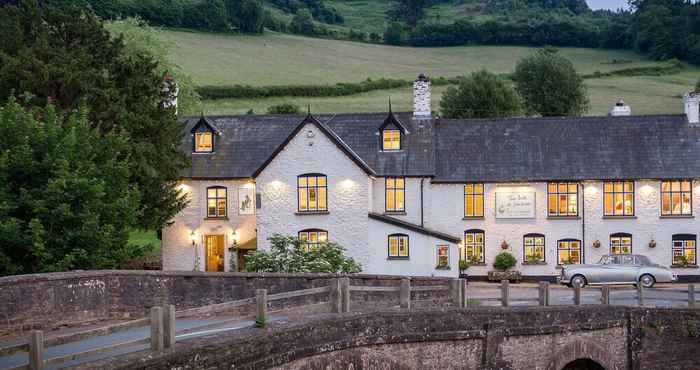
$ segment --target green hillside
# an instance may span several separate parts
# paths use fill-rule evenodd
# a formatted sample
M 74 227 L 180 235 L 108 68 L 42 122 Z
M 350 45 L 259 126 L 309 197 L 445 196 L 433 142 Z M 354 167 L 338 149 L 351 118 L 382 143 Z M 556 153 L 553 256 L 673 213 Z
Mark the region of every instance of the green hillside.
M 256 86 L 298 84 L 314 85 L 361 81 L 370 78 L 394 78 L 411 79 L 423 72 L 433 76 L 458 76 L 483 68 L 499 73 L 511 73 L 518 59 L 535 49 L 527 47 L 499 46 L 473 46 L 438 48 L 412 48 L 312 38 L 269 32 L 261 36 L 241 36 L 165 30 L 159 35 L 173 44 L 172 59 L 193 77 L 197 84 L 222 86 L 240 84 Z M 591 114 L 605 114 L 615 100 L 623 96 L 631 105 L 635 113 L 677 113 L 681 111 L 681 94 L 691 88 L 700 75 L 700 69 L 688 66 L 684 72 L 672 75 L 598 78 L 587 79 L 592 105 Z M 383 90 L 343 97 L 323 98 L 287 97 L 261 99 L 245 99 L 204 101 L 205 112 L 211 114 L 242 114 L 252 109 L 257 113 L 264 113 L 269 106 L 283 102 L 290 102 L 303 106 L 310 104 L 315 112 L 350 112 L 385 111 L 387 99 L 390 95 L 397 109 L 410 110 L 410 88 Z M 597 71 L 606 72 L 635 67 L 660 65 L 631 51 L 575 48 L 562 48 L 561 53 L 573 61 L 578 71 L 583 74 L 591 74 Z M 447 87 L 435 87 L 433 107 L 437 108 L 440 95 Z

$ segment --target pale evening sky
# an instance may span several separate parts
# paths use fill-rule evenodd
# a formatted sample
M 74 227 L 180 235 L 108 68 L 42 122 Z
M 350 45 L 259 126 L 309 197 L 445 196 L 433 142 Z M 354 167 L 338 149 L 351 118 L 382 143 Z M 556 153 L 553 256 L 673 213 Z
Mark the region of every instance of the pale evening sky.
M 589 7 L 594 10 L 603 9 L 616 10 L 622 8 L 627 9 L 628 7 L 627 0 L 587 0 Z

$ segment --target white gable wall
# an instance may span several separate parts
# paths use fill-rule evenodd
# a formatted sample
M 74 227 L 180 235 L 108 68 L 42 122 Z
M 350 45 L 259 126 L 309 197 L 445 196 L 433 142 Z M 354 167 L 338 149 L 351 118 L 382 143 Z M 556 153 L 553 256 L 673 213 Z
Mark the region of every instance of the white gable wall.
M 269 249 L 268 238 L 274 234 L 295 235 L 301 230 L 311 228 L 327 230 L 330 240 L 337 242 L 347 249 L 347 254 L 366 267 L 370 260 L 369 256 L 368 213 L 371 206 L 371 178 L 321 131 L 314 124 L 307 124 L 268 165 L 257 177 L 257 191 L 261 194 L 262 206 L 257 215 L 258 249 Z M 328 191 L 328 214 L 314 215 L 298 215 L 297 186 L 297 176 L 307 173 L 319 173 L 327 175 Z

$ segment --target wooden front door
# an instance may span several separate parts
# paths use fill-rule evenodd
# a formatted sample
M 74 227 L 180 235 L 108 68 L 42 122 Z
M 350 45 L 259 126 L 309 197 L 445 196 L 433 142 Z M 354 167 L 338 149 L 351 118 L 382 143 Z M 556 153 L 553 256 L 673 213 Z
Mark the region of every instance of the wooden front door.
M 205 239 L 206 253 L 206 272 L 211 272 L 224 271 L 224 235 L 207 235 Z

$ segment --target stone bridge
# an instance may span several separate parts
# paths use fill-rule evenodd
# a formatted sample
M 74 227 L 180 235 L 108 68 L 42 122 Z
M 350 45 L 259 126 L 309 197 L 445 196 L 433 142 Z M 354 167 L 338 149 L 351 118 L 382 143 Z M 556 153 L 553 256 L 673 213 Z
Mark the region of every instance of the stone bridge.
M 696 369 L 700 367 L 697 353 L 700 348 L 700 310 L 684 309 L 654 309 L 596 306 L 494 308 L 400 311 L 388 310 L 368 313 L 324 314 L 305 320 L 276 324 L 264 329 L 252 328 L 233 333 L 213 335 L 179 342 L 173 350 L 158 355 L 138 353 L 84 365 L 82 369 L 310 369 L 392 369 L 545 369 L 560 370 L 593 369 Z

